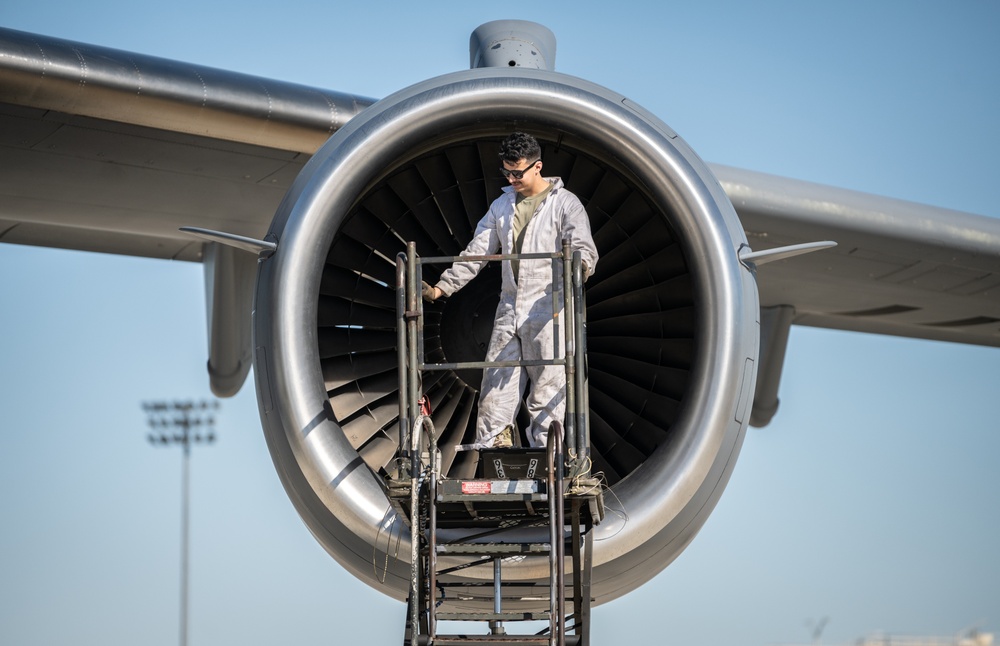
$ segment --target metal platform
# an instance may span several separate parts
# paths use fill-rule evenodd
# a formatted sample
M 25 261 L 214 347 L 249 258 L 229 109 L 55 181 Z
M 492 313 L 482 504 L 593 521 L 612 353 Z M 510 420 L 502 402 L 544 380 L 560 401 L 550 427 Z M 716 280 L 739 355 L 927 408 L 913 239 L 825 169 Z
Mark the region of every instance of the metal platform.
M 591 478 L 561 479 L 562 468 L 554 468 L 548 479 L 454 479 L 418 480 L 415 497 L 412 479 L 388 479 L 390 499 L 397 512 L 417 529 L 419 545 L 413 562 L 416 605 L 411 597 L 404 645 L 424 644 L 438 646 L 484 644 L 589 645 L 592 527 L 604 519 L 603 493 L 598 481 Z M 547 585 L 532 581 L 511 581 L 503 578 L 504 563 L 511 559 L 535 559 L 547 566 L 550 574 Z M 438 627 L 440 622 L 478 622 L 489 627 L 487 634 L 439 634 Z M 550 627 L 541 634 L 507 634 L 506 622 L 547 621 Z M 473 568 L 483 570 L 482 581 L 456 580 L 451 574 Z M 553 448 L 547 460 L 553 463 L 561 448 Z M 412 625 L 419 626 L 414 637 Z
M 548 519 L 548 484 L 546 480 L 528 479 L 481 479 L 440 479 L 438 483 L 437 507 L 439 528 L 473 528 L 510 527 L 512 522 L 530 523 Z M 564 513 L 572 513 L 572 506 L 580 504 L 585 522 L 597 525 L 604 517 L 603 495 L 600 481 L 595 478 L 579 478 L 565 482 L 564 499 Z M 387 479 L 390 501 L 397 513 L 408 520 L 410 516 L 411 479 Z
M 457 257 L 418 259 L 413 242 L 397 259 L 397 343 L 400 389 L 398 471 L 385 479 L 389 498 L 398 516 L 409 524 L 411 540 L 411 582 L 403 646 L 461 646 L 477 644 L 525 644 L 555 646 L 589 646 L 593 529 L 605 517 L 602 484 L 590 476 L 590 446 L 583 324 L 582 270 L 579 253 L 571 254 L 567 243 L 561 253 L 462 258 L 466 261 L 547 258 L 562 270 L 564 316 L 552 323 L 563 328 L 564 356 L 530 362 L 564 366 L 566 371 L 566 427 L 555 421 L 549 429 L 547 448 L 484 449 L 480 454 L 480 477 L 456 479 L 441 473 L 440 456 L 429 404 L 421 392 L 423 371 L 525 365 L 529 362 L 425 363 L 423 348 L 423 316 L 420 292 L 422 262 L 453 262 Z M 485 634 L 438 634 L 441 621 L 478 624 Z M 538 634 L 508 634 L 506 623 L 545 621 L 549 626 Z M 520 578 L 504 575 L 505 564 L 514 562 L 530 565 L 518 568 Z

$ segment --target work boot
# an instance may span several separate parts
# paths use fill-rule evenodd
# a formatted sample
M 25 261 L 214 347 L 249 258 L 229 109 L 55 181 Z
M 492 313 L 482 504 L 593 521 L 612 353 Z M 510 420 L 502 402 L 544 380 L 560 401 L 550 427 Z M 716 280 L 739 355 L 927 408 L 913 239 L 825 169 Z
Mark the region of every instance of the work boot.
M 500 433 L 493 438 L 492 448 L 511 448 L 513 445 L 513 425 L 507 425 Z

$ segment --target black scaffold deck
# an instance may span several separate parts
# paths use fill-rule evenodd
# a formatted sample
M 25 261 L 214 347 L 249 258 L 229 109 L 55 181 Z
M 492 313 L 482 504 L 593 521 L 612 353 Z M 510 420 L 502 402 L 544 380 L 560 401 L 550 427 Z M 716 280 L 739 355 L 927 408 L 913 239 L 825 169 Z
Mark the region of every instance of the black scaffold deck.
M 390 498 L 397 512 L 419 530 L 416 569 L 418 604 L 410 603 L 410 615 L 416 609 L 417 635 L 412 634 L 413 617 L 409 617 L 405 644 L 461 645 L 490 643 L 513 644 L 589 644 L 590 596 L 593 546 L 591 528 L 604 518 L 603 497 L 599 481 L 591 478 L 557 479 L 555 470 L 546 479 L 440 478 L 433 487 L 427 482 L 418 482 L 416 523 L 411 516 L 413 492 L 411 479 L 389 479 Z M 516 580 L 503 576 L 506 564 L 534 559 L 549 574 L 548 581 Z M 486 623 L 489 628 L 487 634 L 438 634 L 440 621 Z M 521 635 L 508 634 L 503 622 L 543 621 L 550 625 L 539 634 Z M 549 460 L 561 449 L 554 446 Z M 481 573 L 471 577 L 473 567 Z M 546 458 L 545 449 L 538 456 Z
M 411 529 L 411 581 L 403 646 L 463 646 L 477 644 L 512 644 L 589 646 L 593 541 L 592 528 L 605 517 L 601 483 L 590 476 L 590 449 L 586 386 L 582 278 L 579 254 L 572 255 L 566 245 L 561 253 L 482 257 L 486 260 L 549 258 L 562 274 L 564 303 L 554 304 L 553 311 L 563 310 L 565 353 L 546 362 L 567 367 L 565 430 L 557 421 L 550 429 L 547 448 L 497 448 L 480 451 L 480 476 L 455 480 L 442 473 L 433 421 L 420 389 L 422 371 L 501 365 L 484 362 L 425 364 L 422 339 L 421 263 L 452 262 L 457 258 L 418 258 L 413 243 L 397 260 L 397 293 L 400 400 L 399 470 L 386 479 L 391 504 Z M 506 622 L 544 622 L 544 628 L 528 634 L 509 634 Z M 439 634 L 440 622 L 469 629 L 470 633 Z

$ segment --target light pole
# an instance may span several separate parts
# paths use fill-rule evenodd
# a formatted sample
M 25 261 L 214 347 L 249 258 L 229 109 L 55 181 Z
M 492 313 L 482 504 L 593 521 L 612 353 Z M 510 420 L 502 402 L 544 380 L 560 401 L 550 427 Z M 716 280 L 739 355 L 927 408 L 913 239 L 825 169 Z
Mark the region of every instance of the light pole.
M 212 444 L 215 439 L 214 426 L 215 422 L 214 413 L 219 407 L 218 401 L 201 401 L 196 403 L 191 401 L 173 402 L 145 402 L 141 405 L 147 414 L 151 431 L 146 437 L 153 446 L 181 445 L 183 450 L 182 493 L 182 521 L 180 627 L 180 646 L 187 646 L 188 636 L 189 506 L 190 452 L 192 443 Z

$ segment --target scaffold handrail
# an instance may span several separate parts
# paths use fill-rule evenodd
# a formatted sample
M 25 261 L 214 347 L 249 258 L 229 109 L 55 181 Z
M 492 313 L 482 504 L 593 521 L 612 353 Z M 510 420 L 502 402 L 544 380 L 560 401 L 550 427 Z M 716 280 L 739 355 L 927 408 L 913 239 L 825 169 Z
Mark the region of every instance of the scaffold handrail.
M 551 365 L 564 366 L 566 371 L 565 398 L 565 451 L 569 461 L 569 474 L 574 477 L 589 472 L 590 450 L 587 385 L 586 381 L 584 281 L 581 255 L 579 251 L 572 251 L 568 241 L 564 239 L 561 251 L 555 252 L 419 257 L 414 242 L 407 242 L 406 252 L 398 253 L 396 261 L 396 282 L 398 375 L 400 382 L 399 415 L 399 451 L 401 463 L 415 469 L 420 468 L 411 452 L 413 422 L 420 414 L 423 371 L 434 371 Z M 496 361 L 428 362 L 424 350 L 424 325 L 422 290 L 424 265 L 460 262 L 493 262 L 507 260 L 537 260 L 552 259 L 553 285 L 557 284 L 558 274 L 562 275 L 562 290 L 552 290 L 553 307 L 554 345 L 551 359 Z M 433 454 L 437 449 L 435 437 L 428 439 L 428 449 Z M 556 349 L 561 345 L 565 348 L 560 358 Z

